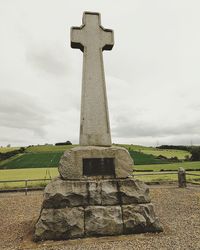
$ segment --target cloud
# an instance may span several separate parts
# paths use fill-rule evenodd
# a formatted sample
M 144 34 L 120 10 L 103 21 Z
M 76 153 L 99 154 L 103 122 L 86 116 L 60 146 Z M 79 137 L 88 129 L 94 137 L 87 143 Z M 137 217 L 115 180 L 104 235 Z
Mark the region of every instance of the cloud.
M 51 44 L 47 43 L 49 44 L 44 44 L 36 45 L 38 44 L 27 45 L 26 57 L 28 64 L 29 64 L 33 67 L 40 72 L 46 73 L 52 75 L 50 76 L 54 76 L 58 77 L 66 75 L 67 71 L 67 67 L 68 63 L 66 55 L 65 56 L 66 48 L 65 50 L 58 44 Z
M 70 26 L 80 26 L 83 10 L 91 10 L 101 12 L 103 27 L 114 29 L 115 35 L 115 45 L 112 51 L 104 52 L 104 58 L 105 74 L 112 134 L 114 142 L 125 142 L 152 145 L 157 139 L 161 143 L 187 143 L 192 140 L 196 143 L 200 142 L 199 112 L 200 102 L 199 94 L 200 90 L 200 76 L 199 72 L 200 62 L 200 34 L 197 30 L 200 17 L 198 12 L 200 4 L 196 2 L 192 6 L 187 0 L 175 0 L 172 5 L 166 1 L 137 1 L 127 0 L 126 6 L 122 0 L 116 3 L 111 15 L 106 0 L 100 2 L 89 0 L 76 0 L 69 4 L 63 0 L 58 5 L 57 1 L 31 1 L 21 0 L 21 4 L 4 1 L 0 1 L 0 20 L 4 25 L 0 26 L 1 39 L 0 54 L 0 141 L 7 143 L 25 143 L 29 144 L 60 141 L 64 138 L 78 142 L 81 92 L 82 62 L 82 52 L 70 49 Z
M 186 135 L 191 135 L 190 136 L 194 135 L 198 135 L 200 130 L 200 120 L 197 120 L 193 122 L 188 122 L 180 124 L 172 125 L 171 124 L 167 125 L 161 125 L 153 123 L 150 121 L 141 122 L 135 121 L 136 122 L 130 121 L 129 123 L 126 119 L 126 123 L 116 122 L 117 126 L 113 128 L 113 135 L 116 137 L 130 138 L 141 137 L 160 137 Z
M 44 137 L 46 133 L 44 127 L 48 124 L 49 120 L 48 116 L 44 114 L 46 114 L 44 109 L 39 106 L 38 101 L 34 96 L 34 98 L 27 94 L 20 93 L 15 91 L 1 90 L 0 109 L 0 128 L 5 127 L 8 129 L 13 129 L 28 130 L 35 134 L 35 135 L 40 137 Z M 1 132 L 0 137 L 4 136 Z

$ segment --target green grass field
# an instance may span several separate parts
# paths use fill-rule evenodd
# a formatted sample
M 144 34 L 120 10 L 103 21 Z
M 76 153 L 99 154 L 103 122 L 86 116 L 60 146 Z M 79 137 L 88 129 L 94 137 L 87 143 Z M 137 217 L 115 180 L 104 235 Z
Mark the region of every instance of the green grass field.
M 137 165 L 154 164 L 163 164 L 170 163 L 170 161 L 166 159 L 159 159 L 154 156 L 155 155 L 150 154 L 146 154 L 142 152 L 136 151 L 129 151 L 130 154 L 134 161 L 134 164 Z
M 57 148 L 56 150 L 51 152 L 49 151 L 40 151 L 42 152 L 37 151 L 38 149 L 34 152 L 34 151 L 28 153 L 20 154 L 1 162 L 0 165 L 0 169 L 9 169 L 30 168 L 36 168 L 53 167 L 57 167 L 60 159 L 63 153 L 63 151 L 57 151 Z M 130 151 L 130 153 L 133 158 L 136 165 L 140 164 L 141 165 L 148 164 L 169 163 L 170 161 L 166 159 L 157 159 L 155 156 L 135 151 Z
M 36 168 L 30 169 L 32 168 L 28 169 L 18 169 L 0 170 L 0 181 L 11 180 L 17 180 L 46 179 L 53 178 L 59 175 L 58 170 L 57 168 Z M 154 175 L 136 176 L 133 178 L 138 179 L 147 182 L 154 182 L 173 181 L 177 181 L 177 174 L 172 174 L 168 175 L 163 172 L 163 174 L 161 175 Z M 9 183 L 0 183 L 0 189 L 18 188 L 22 188 L 26 186 L 24 180 L 23 182 Z M 46 180 L 41 181 L 33 182 L 28 182 L 28 187 L 46 186 L 46 184 L 50 181 Z M 200 185 L 200 176 L 194 176 L 187 175 L 187 180 L 190 181 L 197 181 Z M 142 174 L 140 173 L 144 174 L 144 172 L 134 172 L 133 175 Z M 178 168 L 173 166 L 173 164 L 168 164 L 171 165 L 171 169 L 175 170 Z M 200 175 L 200 171 L 192 171 L 191 173 L 199 174 Z M 154 167 L 151 169 L 155 170 Z M 154 166 L 156 165 L 151 165 Z
M 165 182 L 169 182 L 174 181 L 172 182 L 177 182 L 177 186 L 178 184 L 178 175 L 176 174 L 165 174 L 164 171 L 162 175 L 149 175 L 137 176 L 137 174 L 144 174 L 144 172 L 138 172 L 140 173 L 135 173 L 135 174 L 134 178 L 137 179 L 141 180 L 145 182 L 161 182 L 159 183 Z M 198 183 L 200 185 L 200 175 L 200 171 L 193 171 L 190 173 L 197 174 L 199 175 L 199 176 L 195 176 L 189 175 L 186 174 L 186 180 L 191 182 Z
M 31 168 L 27 169 L 16 169 L 0 170 L 0 181 L 11 180 L 18 180 L 37 179 L 49 179 L 50 177 L 53 178 L 59 175 L 58 173 L 58 169 L 56 168 Z M 14 187 L 18 188 L 20 187 L 24 187 L 25 183 L 26 182 L 17 182 L 15 183 L 0 183 L 0 189 L 10 188 L 14 188 Z M 47 181 L 37 182 L 28 182 L 28 185 L 29 187 L 34 186 L 43 186 L 47 184 L 49 182 Z
M 0 180 L 8 180 L 43 179 L 58 176 L 58 172 L 57 168 L 60 158 L 65 150 L 69 150 L 76 145 L 57 146 L 49 145 L 44 145 L 42 146 L 33 146 L 26 148 L 25 153 L 14 156 L 6 160 L 0 162 Z M 147 147 L 134 145 L 117 145 L 126 147 L 130 152 L 133 158 L 135 163 L 134 168 L 137 172 L 132 172 L 137 175 L 140 171 L 170 171 L 172 170 L 177 171 L 180 166 L 187 170 L 195 170 L 189 173 L 196 173 L 200 174 L 200 162 L 192 162 L 170 163 L 170 158 L 176 156 L 179 160 L 183 160 L 187 155 L 190 156 L 189 152 L 181 150 L 171 150 L 159 149 L 151 147 Z M 150 176 L 139 176 L 135 177 L 144 181 L 176 181 L 178 176 L 173 174 L 167 175 L 163 172 L 163 175 Z M 24 182 L 19 182 L 17 183 L 0 183 L 0 189 L 10 188 L 17 187 L 24 187 Z M 35 186 L 45 186 L 49 181 L 41 181 L 39 182 L 30 182 L 28 187 Z M 19 148 L 8 147 L 6 148 L 0 148 L 0 152 L 3 153 L 14 150 L 19 149 Z M 187 175 L 188 180 L 200 180 L 200 178 Z M 167 157 L 168 159 L 158 158 L 156 157 L 160 155 Z
M 17 150 L 20 148 L 18 147 L 0 147 L 0 153 L 4 153 L 12 151 Z
M 10 169 L 29 168 L 38 168 L 53 167 L 57 167 L 63 152 L 58 152 L 54 151 L 56 152 L 49 152 L 33 153 L 29 153 L 21 154 L 20 156 L 16 157 L 16 156 L 5 161 L 0 164 L 0 168 L 3 169 Z
M 138 171 L 148 170 L 159 171 L 170 171 L 174 170 L 174 171 L 178 170 L 179 167 L 183 167 L 186 170 L 200 170 L 200 161 L 196 162 L 185 162 L 177 163 L 165 164 L 161 164 L 143 165 L 134 165 L 134 169 Z
M 66 150 L 70 149 L 76 145 L 66 145 L 62 146 L 46 145 L 40 145 L 42 146 L 38 145 L 40 146 L 35 146 L 27 147 L 25 151 L 26 152 L 31 153 L 46 152 L 64 152 Z
M 0 169 L 8 169 L 29 168 L 36 168 L 53 167 L 57 167 L 61 156 L 65 150 L 69 150 L 76 145 L 55 146 L 51 145 L 42 145 L 40 146 L 35 146 L 27 147 L 24 154 L 21 155 L 19 154 L 6 160 L 0 162 Z M 118 145 L 123 146 L 127 148 L 130 152 L 134 160 L 135 165 L 153 164 L 170 163 L 169 159 L 158 159 L 157 156 L 162 155 L 166 157 L 170 158 L 175 156 L 180 159 L 184 159 L 186 155 L 189 155 L 189 152 L 180 150 L 162 150 L 150 147 L 139 146 L 135 145 Z M 8 150 L 13 150 L 17 148 L 1 148 L 1 150 L 5 152 Z
M 161 155 L 168 158 L 175 157 L 176 157 L 181 160 L 185 159 L 186 156 L 190 156 L 191 154 L 187 151 L 182 150 L 166 149 L 160 149 L 151 147 L 147 147 L 135 145 L 122 145 L 125 147 L 129 150 L 137 151 L 146 154 L 151 154 L 155 156 L 157 156 Z

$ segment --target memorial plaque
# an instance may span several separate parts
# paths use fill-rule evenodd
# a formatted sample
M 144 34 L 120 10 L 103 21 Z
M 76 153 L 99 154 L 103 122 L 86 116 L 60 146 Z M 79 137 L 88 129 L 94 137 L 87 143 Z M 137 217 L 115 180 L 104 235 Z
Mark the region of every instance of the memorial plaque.
M 115 176 L 115 169 L 114 162 L 114 158 L 85 158 L 87 159 L 83 159 L 83 175 L 88 176 Z

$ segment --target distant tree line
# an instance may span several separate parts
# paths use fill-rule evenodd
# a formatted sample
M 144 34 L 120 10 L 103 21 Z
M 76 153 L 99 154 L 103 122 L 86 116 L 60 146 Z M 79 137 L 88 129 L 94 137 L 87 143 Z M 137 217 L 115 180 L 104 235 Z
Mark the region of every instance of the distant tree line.
M 200 161 L 200 146 L 192 146 L 176 145 L 177 146 L 173 145 L 162 145 L 155 148 L 162 149 L 168 149 L 183 150 L 189 151 L 191 153 L 191 157 L 187 160 L 196 161 Z
M 73 144 L 69 141 L 65 141 L 67 142 L 60 142 L 54 144 L 57 146 L 70 145 L 71 145 Z
M 0 161 L 6 160 L 7 159 L 20 153 L 22 153 L 26 150 L 24 149 L 26 148 L 22 147 L 20 149 L 7 152 L 3 153 L 0 152 Z
M 162 149 L 169 149 L 180 150 L 184 150 L 189 151 L 192 146 L 177 145 L 160 145 L 162 146 L 158 146 L 155 148 Z

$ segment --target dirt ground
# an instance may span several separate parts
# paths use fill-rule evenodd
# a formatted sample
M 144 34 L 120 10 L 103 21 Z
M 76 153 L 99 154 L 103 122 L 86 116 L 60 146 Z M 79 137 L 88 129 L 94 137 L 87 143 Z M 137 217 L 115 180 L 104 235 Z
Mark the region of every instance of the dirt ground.
M 112 249 L 119 250 L 124 249 L 157 250 L 155 249 L 164 250 L 180 249 L 183 250 L 200 250 L 200 187 L 194 186 L 190 186 L 185 189 L 181 189 L 174 186 L 155 186 L 150 188 L 150 192 L 155 211 L 164 227 L 164 233 L 154 234 L 150 233 L 134 235 L 110 237 L 94 238 L 80 239 L 64 241 L 49 241 L 38 243 L 34 243 L 31 241 L 34 225 L 39 215 L 42 201 L 42 192 L 31 192 L 26 196 L 22 193 L 8 193 L 0 194 L 0 250 L 33 249 L 42 250 L 64 250 L 68 249 L 72 250 L 85 249 Z

